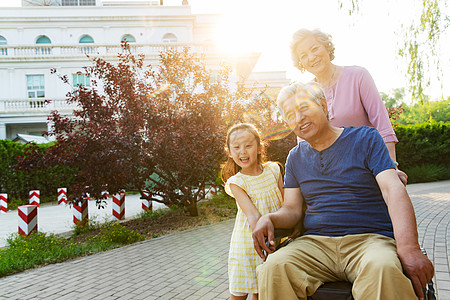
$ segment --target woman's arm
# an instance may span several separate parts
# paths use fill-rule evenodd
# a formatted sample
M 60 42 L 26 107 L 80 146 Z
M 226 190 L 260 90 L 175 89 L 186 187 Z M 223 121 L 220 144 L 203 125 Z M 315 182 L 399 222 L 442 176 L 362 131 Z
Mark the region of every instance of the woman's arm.
M 382 137 L 386 144 L 391 142 L 395 143 L 399 141 L 398 140 L 393 129 L 387 110 L 377 89 L 374 81 L 371 75 L 365 68 L 361 68 L 361 73 L 359 85 L 359 90 L 361 102 L 362 103 L 367 114 L 368 119 L 374 128 L 376 128 Z M 395 160 L 395 152 L 393 158 Z
M 395 142 L 387 142 L 386 145 L 388 149 L 390 158 L 393 160 L 396 165 L 396 171 L 398 176 L 403 184 L 404 185 L 406 186 L 407 182 L 407 178 L 408 178 L 407 174 L 399 169 L 398 168 L 398 164 L 396 158 Z
M 398 161 L 396 159 L 395 143 L 393 142 L 386 142 L 386 145 L 388 149 L 389 153 L 389 155 L 394 162 Z
M 237 203 L 246 216 L 250 226 L 253 232 L 257 222 L 261 216 L 260 212 L 259 212 L 246 192 L 240 187 L 234 184 L 230 184 L 230 188 Z
M 406 186 L 407 182 L 407 174 L 397 168 L 398 163 L 396 157 L 395 144 L 398 140 L 393 129 L 387 110 L 376 87 L 375 83 L 369 72 L 363 68 L 360 84 L 360 90 L 361 100 L 370 122 L 379 132 L 385 142 L 389 152 L 389 155 L 396 164 L 396 168 L 397 174 L 403 184 Z

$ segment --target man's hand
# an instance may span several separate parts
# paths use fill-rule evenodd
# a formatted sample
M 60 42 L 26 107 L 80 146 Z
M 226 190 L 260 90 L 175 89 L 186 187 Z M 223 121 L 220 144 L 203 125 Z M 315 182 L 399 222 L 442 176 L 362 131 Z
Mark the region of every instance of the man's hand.
M 422 253 L 420 249 L 413 249 L 398 251 L 398 255 L 402 264 L 403 269 L 405 274 L 409 277 L 413 285 L 415 293 L 420 300 L 424 299 L 423 290 L 433 277 L 434 273 L 434 268 L 430 260 Z
M 273 224 L 270 219 L 269 215 L 263 215 L 258 221 L 254 230 L 253 231 L 252 236 L 254 244 L 254 247 L 259 256 L 265 261 L 266 260 L 266 256 L 263 251 L 266 251 L 267 254 L 273 253 L 275 249 L 274 234 L 274 228 Z M 266 236 L 268 241 L 269 247 L 266 243 Z

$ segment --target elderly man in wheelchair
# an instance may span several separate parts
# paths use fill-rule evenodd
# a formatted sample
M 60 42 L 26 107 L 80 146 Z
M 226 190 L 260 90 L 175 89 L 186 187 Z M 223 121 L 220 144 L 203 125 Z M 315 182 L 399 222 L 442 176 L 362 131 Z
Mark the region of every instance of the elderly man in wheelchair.
M 351 297 L 357 300 L 381 300 L 424 299 L 424 290 L 434 274 L 433 265 L 419 247 L 416 221 L 413 207 L 405 188 L 398 177 L 384 141 L 376 130 L 370 127 L 350 127 L 338 128 L 330 125 L 327 116 L 327 104 L 322 90 L 315 82 L 304 84 L 297 83 L 283 89 L 278 97 L 277 104 L 285 120 L 297 136 L 304 140 L 291 150 L 287 159 L 284 186 L 285 201 L 282 208 L 276 212 L 261 217 L 253 233 L 255 249 L 265 262 L 257 268 L 259 299 L 310 299 L 325 282 L 345 281 L 351 283 Z M 275 253 L 274 228 L 298 228 L 303 224 L 303 234 Z M 299 236 L 298 230 L 291 235 Z

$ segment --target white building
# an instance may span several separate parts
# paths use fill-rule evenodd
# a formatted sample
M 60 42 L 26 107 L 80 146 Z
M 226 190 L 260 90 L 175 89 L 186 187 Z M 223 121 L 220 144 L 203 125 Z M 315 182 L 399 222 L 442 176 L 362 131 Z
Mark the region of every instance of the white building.
M 178 47 L 189 46 L 196 52 L 205 54 L 207 63 L 212 69 L 224 60 L 231 64 L 235 72 L 235 79 L 242 82 L 248 79 L 259 57 L 260 53 L 251 53 L 235 58 L 226 57 L 218 51 L 213 42 L 214 29 L 218 21 L 218 15 L 211 14 L 193 15 L 187 0 L 180 0 L 180 6 L 165 6 L 162 1 L 125 1 L 121 2 L 102 0 L 22 0 L 22 7 L 5 7 L 0 9 L 0 139 L 14 139 L 18 134 L 39 135 L 48 128 L 47 116 L 50 111 L 57 109 L 62 113 L 70 114 L 73 108 L 65 104 L 65 95 L 71 89 L 49 71 L 54 67 L 59 75 L 67 75 L 72 85 L 82 84 L 90 85 L 89 77 L 79 73 L 90 63 L 86 55 L 99 56 L 109 61 L 117 59 L 117 53 L 121 52 L 120 42 L 125 39 L 130 43 L 132 51 L 136 53 L 144 53 L 147 61 L 153 64 L 157 63 L 159 52 L 169 47 Z M 253 76 L 259 84 L 270 84 L 271 77 L 275 76 L 274 84 L 279 88 L 287 83 L 284 72 L 260 76 Z M 46 99 L 52 100 L 49 104 Z

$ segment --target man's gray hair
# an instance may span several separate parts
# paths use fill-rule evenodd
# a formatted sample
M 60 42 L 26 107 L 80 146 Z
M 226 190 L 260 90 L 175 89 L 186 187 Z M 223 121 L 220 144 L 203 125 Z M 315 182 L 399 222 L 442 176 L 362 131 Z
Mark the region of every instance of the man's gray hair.
M 313 81 L 309 81 L 311 82 L 303 83 L 299 82 L 295 82 L 290 85 L 283 88 L 280 92 L 277 98 L 277 107 L 281 114 L 284 120 L 286 118 L 282 109 L 282 105 L 285 101 L 290 99 L 294 97 L 306 97 L 314 102 L 320 106 L 321 106 L 321 101 L 325 100 L 326 98 L 322 89 L 319 84 Z

